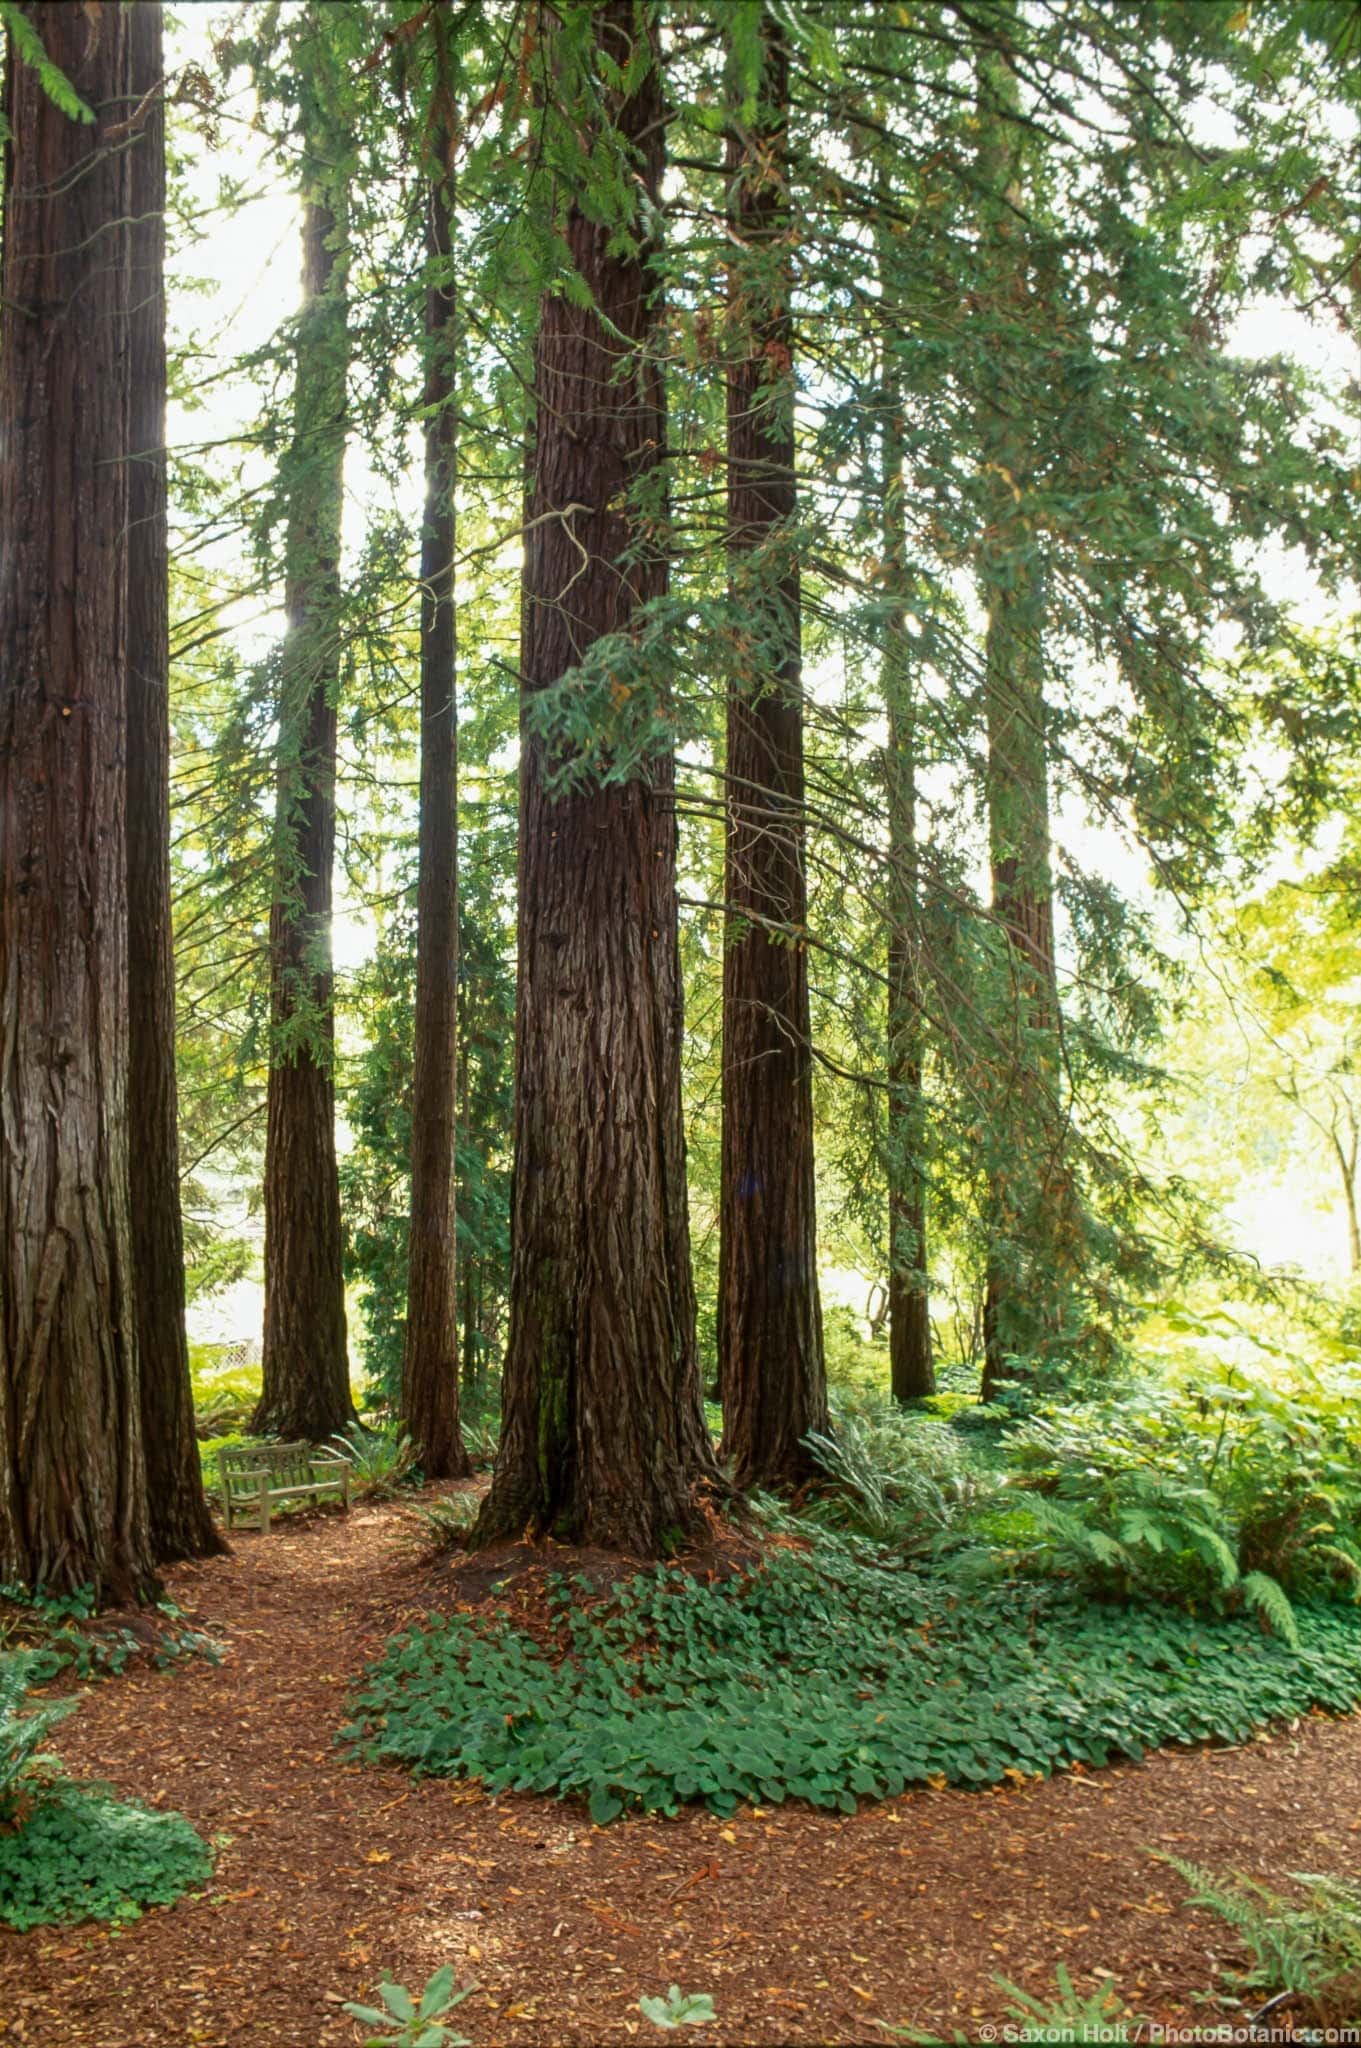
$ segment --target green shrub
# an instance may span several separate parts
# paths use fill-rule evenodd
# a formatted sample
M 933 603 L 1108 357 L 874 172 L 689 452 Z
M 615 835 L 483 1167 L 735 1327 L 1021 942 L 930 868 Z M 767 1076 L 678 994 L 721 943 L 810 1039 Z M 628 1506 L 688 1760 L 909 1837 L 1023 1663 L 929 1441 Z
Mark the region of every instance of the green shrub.
M 846 1303 L 830 1303 L 825 1306 L 823 1318 L 824 1351 L 827 1376 L 830 1386 L 850 1396 L 871 1395 L 886 1384 L 888 1376 L 888 1356 L 886 1343 L 871 1341 L 865 1337 L 861 1317 Z
M 490 1469 L 494 1463 L 499 1442 L 500 1422 L 499 1406 L 491 1405 L 484 1399 L 477 1402 L 464 1401 L 460 1421 L 461 1433 L 471 1462 L 476 1469 Z
M 168 1904 L 207 1879 L 212 1867 L 212 1852 L 181 1815 L 155 1813 L 116 1798 L 104 1788 L 64 1780 L 45 1789 L 22 1824 L 11 1831 L 0 1830 L 0 1921 L 21 1930 L 49 1922 L 135 1918 L 148 1906 Z
M 259 1364 L 236 1364 L 231 1361 L 240 1354 L 237 1346 L 202 1343 L 190 1345 L 190 1375 L 196 1427 L 200 1437 L 220 1437 L 247 1430 L 261 1394 L 261 1369 Z
M 947 1584 L 867 1560 L 864 1547 L 823 1533 L 811 1555 L 777 1550 L 759 1572 L 704 1585 L 673 1566 L 639 1573 L 587 1607 L 577 1601 L 585 1582 L 553 1581 L 549 1600 L 556 1638 L 547 1648 L 500 1615 L 438 1617 L 394 1640 L 361 1685 L 346 1734 L 371 1761 L 481 1780 L 491 1792 L 513 1789 L 584 1799 L 599 1823 L 630 1807 L 669 1812 L 692 1800 L 728 1813 L 740 1799 L 769 1804 L 791 1797 L 851 1812 L 861 1797 L 892 1796 L 914 1781 L 978 1784 L 1136 1756 L 1161 1743 L 1240 1740 L 1258 1726 L 1321 1706 L 1343 1712 L 1361 1698 L 1361 1615 L 1344 1605 L 1301 1605 L 1298 1648 L 1266 1634 L 1248 1617 L 1200 1619 L 1170 1611 L 1092 1606 L 1070 1588 L 995 1584 L 962 1604 Z

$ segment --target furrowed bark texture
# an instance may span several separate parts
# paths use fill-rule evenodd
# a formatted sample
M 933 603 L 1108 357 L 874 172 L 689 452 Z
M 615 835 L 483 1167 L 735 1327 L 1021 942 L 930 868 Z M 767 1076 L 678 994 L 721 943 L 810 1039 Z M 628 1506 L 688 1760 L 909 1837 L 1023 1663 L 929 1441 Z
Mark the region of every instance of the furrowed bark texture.
M 990 1399 L 1000 1378 L 1019 1376 L 1060 1337 L 1081 1232 L 1066 1157 L 1054 919 L 1044 665 L 1045 568 L 1025 516 L 1024 493 L 1033 467 L 1026 423 L 1023 369 L 1008 365 L 1001 344 L 979 411 L 980 447 L 989 488 L 977 579 L 987 615 L 984 691 L 988 755 L 987 792 L 993 915 L 1006 944 L 1005 983 L 997 1009 L 997 1093 L 990 1147 L 983 1398 Z M 1004 55 L 990 52 L 980 60 L 981 107 L 980 184 L 984 207 L 984 273 L 996 313 L 1014 322 L 1043 317 L 1033 292 L 1022 231 L 1023 197 L 1015 162 L 1017 128 L 1005 117 L 1017 100 L 1014 76 Z
M 893 1399 L 904 1404 L 935 1392 L 927 1271 L 926 1115 L 922 1087 L 921 917 L 916 802 L 916 722 L 911 661 L 905 633 L 908 570 L 905 519 L 906 482 L 901 423 L 902 390 L 891 368 L 886 381 L 884 516 L 886 574 L 898 606 L 888 620 L 882 682 L 888 727 L 886 782 L 889 827 L 888 1030 L 888 1125 L 890 1386 Z
M 549 1530 L 571 1540 L 657 1556 L 696 1525 L 695 1482 L 714 1473 L 701 1407 L 688 1236 L 680 1073 L 681 998 L 672 763 L 655 758 L 630 782 L 550 796 L 550 759 L 528 716 L 522 726 L 515 1143 L 510 1330 L 504 1380 L 502 1446 L 477 1540 Z M 542 301 L 535 367 L 536 416 L 524 572 L 522 669 L 525 711 L 605 634 L 628 631 L 641 604 L 667 588 L 664 555 L 645 546 L 628 494 L 663 459 L 662 377 L 648 349 L 658 312 L 645 255 L 608 250 L 611 230 L 574 205 L 564 226 L 572 260 L 591 288 L 600 313 L 553 293 Z M 654 61 L 629 99 L 607 92 L 619 145 L 655 203 L 663 161 L 663 106 Z M 651 37 L 651 7 L 611 0 L 594 17 L 596 47 L 622 65 L 637 36 Z
M 718 1347 L 725 1448 L 737 1487 L 795 1485 L 816 1468 L 804 1437 L 829 1427 L 817 1267 L 806 895 L 799 571 L 789 530 L 796 514 L 792 324 L 788 306 L 789 221 L 783 187 L 789 61 L 781 30 L 770 25 L 755 132 L 730 132 L 727 153 L 734 260 L 729 305 L 746 352 L 729 370 L 727 396 L 728 509 L 731 592 L 754 622 L 749 658 L 730 680 L 727 713 L 726 937 L 724 957 Z
M 340 553 L 346 376 L 348 364 L 346 280 L 339 199 L 326 182 L 327 137 L 322 135 L 313 161 L 322 165 L 303 195 L 303 282 L 285 567 L 287 630 L 281 657 L 274 894 L 271 912 L 271 1038 L 265 1174 L 265 1290 L 262 1395 L 253 1426 L 287 1439 L 320 1441 L 354 1420 L 349 1384 L 335 1129 L 331 936 L 341 604 Z
M 168 569 L 165 443 L 165 181 L 162 25 L 160 0 L 137 0 L 125 9 L 130 66 L 128 115 L 136 121 L 128 150 L 130 190 L 130 391 L 128 500 L 127 827 L 130 1058 L 128 1100 L 135 1147 L 132 1234 L 143 1433 L 151 1542 L 159 1562 L 221 1553 L 223 1547 L 206 1504 L 195 1428 L 186 1335 L 175 1062 L 175 995 L 170 884 Z
M 408 1295 L 402 1382 L 402 1415 L 428 1479 L 464 1476 L 470 1469 L 459 1424 L 459 1324 L 456 1279 L 455 1171 L 458 971 L 456 634 L 454 583 L 456 454 L 454 292 L 450 274 L 450 197 L 447 179 L 448 130 L 441 121 L 428 201 L 427 258 L 435 270 L 426 295 L 425 457 L 426 500 L 421 567 L 421 737 L 417 937 Z
M 110 133 L 127 115 L 129 21 L 124 10 L 36 4 L 25 10 L 49 55 L 97 117 L 93 126 L 72 121 L 49 101 L 33 68 L 12 56 L 8 66 L 0 374 L 0 637 L 4 680 L 0 739 L 0 1578 L 65 1590 L 89 1583 L 103 1599 L 127 1600 L 153 1589 L 140 1415 L 128 1149 L 128 959 L 126 829 L 128 158 Z

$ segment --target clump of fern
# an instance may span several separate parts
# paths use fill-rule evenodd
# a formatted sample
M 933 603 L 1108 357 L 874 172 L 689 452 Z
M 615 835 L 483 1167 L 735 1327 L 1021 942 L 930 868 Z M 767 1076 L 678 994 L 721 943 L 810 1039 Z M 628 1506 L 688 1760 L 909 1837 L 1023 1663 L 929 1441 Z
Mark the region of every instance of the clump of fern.
M 40 1661 L 36 1653 L 21 1651 L 0 1654 L 0 1828 L 12 1828 L 20 1819 L 36 1787 L 41 1786 L 58 1767 L 56 1760 L 42 1749 L 52 1728 L 74 1710 L 76 1702 L 71 1700 L 29 1706 L 27 1699 L 28 1688 L 35 1680 Z
M 1283 1896 L 1258 1880 L 1236 1873 L 1225 1879 L 1172 1855 L 1161 1856 L 1189 1885 L 1188 1905 L 1212 1911 L 1231 1928 L 1251 1959 L 1248 1969 L 1229 1973 L 1229 1986 L 1237 1995 L 1266 1995 L 1270 2003 L 1320 2026 L 1355 2024 L 1361 2016 L 1361 1888 L 1334 1877 L 1297 1873 L 1290 1876 L 1297 1895 Z
M 948 1424 L 899 1411 L 886 1402 L 878 1405 L 862 1401 L 857 1410 L 839 1404 L 831 1434 L 811 1433 L 805 1440 L 830 1484 L 809 1507 L 810 1516 L 825 1526 L 860 1534 L 905 1556 L 920 1556 L 938 1548 L 996 1482 Z
M 404 1487 L 413 1484 L 418 1474 L 418 1454 L 409 1436 L 399 1431 L 369 1429 L 360 1424 L 352 1424 L 346 1433 L 330 1438 L 330 1446 L 338 1456 L 344 1457 L 351 1467 L 350 1484 L 352 1493 L 359 1499 L 391 1499 Z
M 1009 1994 L 1008 2019 L 1015 2024 L 1005 2030 L 1006 2038 L 1028 2042 L 1067 2043 L 1095 2042 L 1126 2044 L 1145 2038 L 1153 2022 L 1145 2016 L 1130 2014 L 1111 1978 L 1102 1979 L 1091 1992 L 1078 1991 L 1065 1964 L 1056 1967 L 1054 1993 L 1037 1997 L 1000 1975 L 995 1981 Z M 957 2033 L 949 2040 L 905 2027 L 886 2027 L 884 2032 L 922 2048 L 958 2048 L 976 2037 Z
M 425 1558 L 436 1559 L 461 1548 L 475 1518 L 481 1497 L 471 1490 L 441 1496 L 415 1507 L 414 1516 L 418 1531 L 418 1551 Z
M 972 1559 L 973 1569 L 1065 1578 L 1078 1582 L 1095 1597 L 1174 1599 L 1189 1607 L 1224 1612 L 1244 1607 L 1256 1612 L 1266 1627 L 1293 1644 L 1299 1639 L 1292 1603 L 1280 1583 L 1263 1571 L 1242 1571 L 1234 1527 L 1210 1489 L 1166 1474 L 1134 1467 L 1104 1471 L 1089 1465 L 1076 1472 L 1064 1471 L 1051 1492 L 1017 1477 L 971 1517 L 970 1532 L 984 1544 L 984 1557 Z

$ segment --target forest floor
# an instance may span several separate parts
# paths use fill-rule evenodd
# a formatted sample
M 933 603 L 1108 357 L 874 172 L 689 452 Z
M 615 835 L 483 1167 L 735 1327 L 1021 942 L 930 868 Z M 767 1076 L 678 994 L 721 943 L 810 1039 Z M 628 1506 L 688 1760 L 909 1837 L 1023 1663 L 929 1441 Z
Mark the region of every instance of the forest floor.
M 610 2043 L 657 2038 L 636 2000 L 671 1983 L 713 1996 L 718 2020 L 693 2033 L 696 2043 L 883 2043 L 883 2022 L 968 2035 L 1006 2019 L 997 1971 L 1040 1992 L 1062 1959 L 1080 1985 L 1109 1972 L 1131 2004 L 1169 2025 L 1214 2024 L 1203 1996 L 1235 1951 L 1221 1923 L 1181 1909 L 1182 1882 L 1148 1852 L 1169 1850 L 1211 1867 L 1278 1878 L 1297 1869 L 1361 1870 L 1361 1719 L 1316 1719 L 1234 1750 L 1158 1753 L 1139 1765 L 979 1791 L 921 1789 L 846 1817 L 790 1806 L 720 1818 L 696 1808 L 671 1821 L 631 1818 L 600 1830 L 573 1807 L 349 1765 L 334 1743 L 351 1683 L 388 1636 L 431 1606 L 430 1565 L 416 1562 L 407 1507 L 364 1506 L 235 1538 L 233 1556 L 171 1571 L 170 1592 L 226 1654 L 163 1672 L 141 1667 L 91 1689 L 58 1743 L 71 1769 L 185 1814 L 221 1847 L 209 1890 L 127 1926 L 0 1932 L 0 2039 L 47 2048 L 351 2048 L 358 2037 L 341 2001 L 368 1997 L 383 1973 L 415 1987 L 445 1961 L 480 1988 L 455 2017 L 480 2048 Z

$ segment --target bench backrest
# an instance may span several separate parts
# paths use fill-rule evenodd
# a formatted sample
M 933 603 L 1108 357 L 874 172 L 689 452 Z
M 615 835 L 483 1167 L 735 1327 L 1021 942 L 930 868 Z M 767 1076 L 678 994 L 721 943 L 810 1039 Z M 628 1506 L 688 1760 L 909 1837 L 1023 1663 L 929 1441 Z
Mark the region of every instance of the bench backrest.
M 306 1485 L 313 1480 L 311 1461 L 316 1454 L 312 1446 L 305 1442 L 292 1443 L 260 1442 L 226 1446 L 218 1451 L 219 1472 L 228 1485 L 244 1473 L 268 1469 L 271 1487 L 285 1487 L 293 1484 Z

